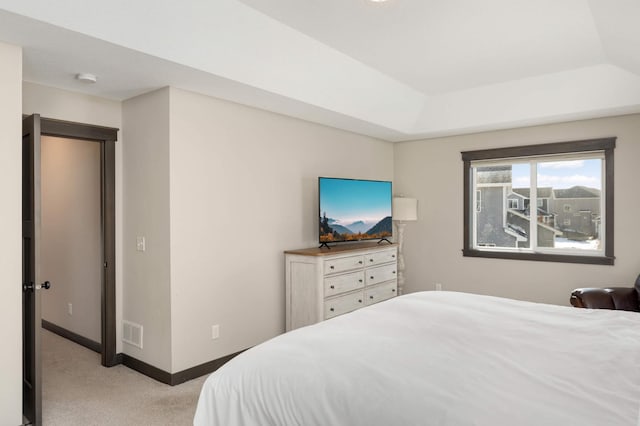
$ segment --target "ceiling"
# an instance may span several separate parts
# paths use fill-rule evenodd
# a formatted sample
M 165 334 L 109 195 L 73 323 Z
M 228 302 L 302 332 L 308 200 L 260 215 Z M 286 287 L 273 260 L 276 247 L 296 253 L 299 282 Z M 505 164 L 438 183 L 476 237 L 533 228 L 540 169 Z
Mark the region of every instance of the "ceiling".
M 636 0 L 483 0 L 390 0 L 381 4 L 363 0 L 184 0 L 180 2 L 149 0 L 126 1 L 38 0 L 0 0 L 0 41 L 23 46 L 23 80 L 117 100 L 122 100 L 168 85 L 391 141 L 400 141 L 612 115 L 640 112 L 640 16 L 640 3 Z M 72 77 L 81 71 L 96 74 L 100 80 L 94 85 L 80 83 Z

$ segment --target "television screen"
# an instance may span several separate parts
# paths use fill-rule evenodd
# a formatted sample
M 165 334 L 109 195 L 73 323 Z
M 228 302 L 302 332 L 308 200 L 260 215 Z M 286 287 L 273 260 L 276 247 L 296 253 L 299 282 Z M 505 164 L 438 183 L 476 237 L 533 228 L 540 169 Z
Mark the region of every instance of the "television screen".
M 319 242 L 324 243 L 381 239 L 389 239 L 392 235 L 392 183 L 387 181 L 360 180 L 319 177 Z

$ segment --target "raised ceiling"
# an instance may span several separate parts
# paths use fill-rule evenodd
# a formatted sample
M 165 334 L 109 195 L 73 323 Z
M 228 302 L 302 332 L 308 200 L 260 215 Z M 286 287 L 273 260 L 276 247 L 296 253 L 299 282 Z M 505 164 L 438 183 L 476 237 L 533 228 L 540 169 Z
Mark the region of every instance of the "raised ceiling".
M 0 0 L 0 40 L 24 47 L 24 80 L 119 100 L 169 85 L 392 141 L 397 141 L 627 113 L 640 112 L 640 54 L 640 3 L 636 0 L 484 0 L 390 0 L 382 4 L 363 0 L 185 0 L 178 2 L 145 0 L 88 2 L 79 0 Z M 98 74 L 99 84 L 87 85 L 72 79 L 78 71 Z

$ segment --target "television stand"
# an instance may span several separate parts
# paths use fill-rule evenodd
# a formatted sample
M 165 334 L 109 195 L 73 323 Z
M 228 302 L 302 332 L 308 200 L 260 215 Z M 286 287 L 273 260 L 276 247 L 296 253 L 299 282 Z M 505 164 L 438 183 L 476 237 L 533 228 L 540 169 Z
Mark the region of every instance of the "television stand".
M 379 244 L 384 241 L 389 242 L 387 243 L 392 244 L 392 242 L 386 238 L 383 238 L 379 240 L 377 244 Z
M 326 248 L 330 250 L 331 248 L 328 244 L 327 242 L 323 242 L 318 248 L 326 247 Z

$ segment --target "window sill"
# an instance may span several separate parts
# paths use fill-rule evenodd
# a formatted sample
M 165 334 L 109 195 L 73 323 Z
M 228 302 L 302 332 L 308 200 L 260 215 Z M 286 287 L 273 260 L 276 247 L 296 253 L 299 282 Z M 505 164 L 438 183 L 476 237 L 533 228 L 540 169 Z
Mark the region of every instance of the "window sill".
M 476 257 L 502 259 L 539 261 L 550 262 L 575 263 L 583 264 L 604 265 L 614 265 L 615 256 L 596 256 L 574 255 L 549 254 L 545 253 L 531 253 L 513 252 L 495 251 L 481 250 L 463 249 L 463 257 Z

